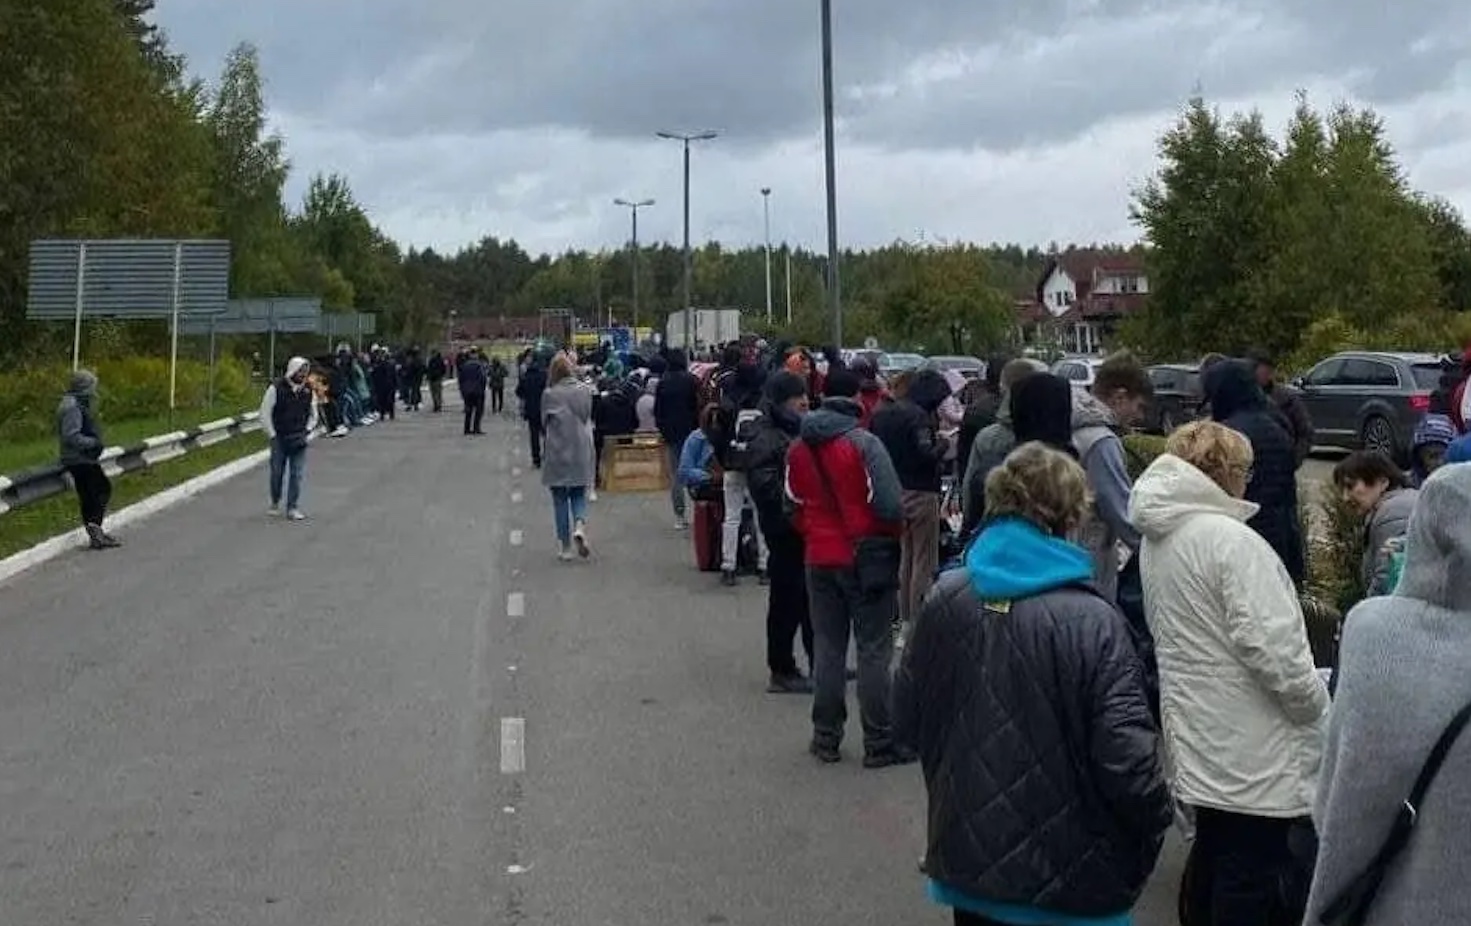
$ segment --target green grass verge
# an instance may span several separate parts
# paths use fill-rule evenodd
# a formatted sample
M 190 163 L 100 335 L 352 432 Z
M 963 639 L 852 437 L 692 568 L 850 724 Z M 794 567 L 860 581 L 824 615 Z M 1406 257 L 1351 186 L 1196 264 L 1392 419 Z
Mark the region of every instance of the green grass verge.
M 235 437 L 145 469 L 114 478 L 111 509 L 115 511 L 266 447 L 266 439 L 262 433 L 255 432 Z M 76 496 L 69 492 L 0 514 L 0 558 L 11 555 L 80 526 Z
M 130 446 L 148 438 L 168 433 L 173 430 L 184 430 L 204 423 L 242 414 L 246 410 L 231 406 L 217 406 L 207 409 L 181 409 L 176 412 L 171 427 L 167 413 L 152 417 L 113 422 L 107 421 L 105 404 L 100 415 L 104 438 L 109 446 Z M 41 439 L 21 441 L 8 441 L 0 446 L 0 474 L 10 475 L 20 471 L 57 462 L 59 452 L 56 438 L 49 436 Z

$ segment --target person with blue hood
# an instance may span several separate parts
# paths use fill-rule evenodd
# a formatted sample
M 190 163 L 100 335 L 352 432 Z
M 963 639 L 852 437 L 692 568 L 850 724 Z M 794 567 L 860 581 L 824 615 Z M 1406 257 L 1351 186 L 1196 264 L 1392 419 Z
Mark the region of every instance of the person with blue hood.
M 72 375 L 68 390 L 62 397 L 57 413 L 57 429 L 60 448 L 60 464 L 70 475 L 79 500 L 80 512 L 90 548 L 95 550 L 117 548 L 121 543 L 104 530 L 103 523 L 111 497 L 112 485 L 98 460 L 106 446 L 93 408 L 99 380 L 90 370 L 78 369 Z
M 1252 447 L 1254 464 L 1244 499 L 1259 506 L 1257 514 L 1247 523 L 1270 544 L 1283 563 L 1296 586 L 1301 588 L 1307 574 L 1303 538 L 1298 506 L 1297 461 L 1293 439 L 1281 414 L 1275 411 L 1257 382 L 1254 368 L 1243 360 L 1227 359 L 1210 366 L 1203 375 L 1203 391 L 1212 419 L 1246 436 Z
M 1129 926 L 1133 908 L 1153 870 L 1173 811 L 1162 768 L 1159 731 L 1150 713 L 1141 666 L 1123 617 L 1092 585 L 1094 568 L 1091 553 L 1066 539 L 1090 513 L 1087 475 L 1071 455 L 1036 441 L 1020 445 L 986 479 L 986 522 L 965 555 L 964 568 L 943 573 L 919 612 L 894 683 L 895 742 L 919 752 L 929 802 L 927 851 L 923 864 L 931 900 L 953 909 L 956 926 Z

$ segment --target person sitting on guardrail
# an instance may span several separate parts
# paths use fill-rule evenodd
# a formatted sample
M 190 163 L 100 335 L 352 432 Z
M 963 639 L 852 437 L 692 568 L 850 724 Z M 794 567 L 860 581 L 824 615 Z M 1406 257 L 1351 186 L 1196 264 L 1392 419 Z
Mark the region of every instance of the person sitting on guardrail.
M 62 398 L 57 414 L 60 449 L 60 464 L 71 476 L 79 501 L 80 511 L 90 548 L 96 550 L 119 547 L 121 543 L 105 531 L 103 525 L 111 495 L 111 482 L 98 461 L 105 446 L 93 407 L 98 383 L 96 375 L 89 370 L 78 370 L 73 373 L 68 391 Z
M 288 362 L 285 376 L 276 380 L 266 389 L 260 409 L 260 421 L 270 443 L 270 515 L 280 515 L 284 480 L 285 486 L 286 517 L 294 521 L 306 520 L 300 505 L 308 436 L 317 425 L 317 412 L 314 393 L 306 386 L 311 364 L 303 357 L 293 357 Z

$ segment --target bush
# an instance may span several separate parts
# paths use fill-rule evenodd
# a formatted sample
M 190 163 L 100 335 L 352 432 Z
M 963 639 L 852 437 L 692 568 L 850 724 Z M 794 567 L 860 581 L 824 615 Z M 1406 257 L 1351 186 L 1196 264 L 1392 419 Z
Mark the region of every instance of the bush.
M 67 387 L 72 371 L 65 365 L 23 367 L 0 375 L 0 441 L 24 441 L 47 437 L 54 432 L 56 403 Z M 146 357 L 126 357 L 100 361 L 90 367 L 99 377 L 98 412 L 104 423 L 155 417 L 167 413 L 169 394 L 169 363 L 165 359 Z M 244 409 L 255 401 L 247 363 L 223 358 L 216 363 L 214 392 L 215 404 Z M 200 409 L 208 407 L 209 375 L 208 364 L 181 360 L 178 365 L 177 404 L 180 409 Z

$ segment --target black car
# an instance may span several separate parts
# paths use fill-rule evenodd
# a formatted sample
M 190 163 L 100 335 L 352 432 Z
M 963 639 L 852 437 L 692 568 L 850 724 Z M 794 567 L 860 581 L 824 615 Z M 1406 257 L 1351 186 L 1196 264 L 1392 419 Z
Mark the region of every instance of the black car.
M 1142 429 L 1151 433 L 1167 435 L 1177 427 L 1197 418 L 1204 399 L 1199 365 L 1195 364 L 1162 364 L 1147 368 L 1148 375 L 1153 388 L 1153 397 L 1146 408 Z
M 1430 396 L 1439 384 L 1443 368 L 1442 357 L 1426 353 L 1350 351 L 1329 356 L 1291 384 L 1298 389 L 1314 424 L 1317 445 L 1349 449 L 1367 449 L 1380 451 L 1402 463 L 1407 463 L 1413 431 L 1430 406 Z

